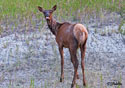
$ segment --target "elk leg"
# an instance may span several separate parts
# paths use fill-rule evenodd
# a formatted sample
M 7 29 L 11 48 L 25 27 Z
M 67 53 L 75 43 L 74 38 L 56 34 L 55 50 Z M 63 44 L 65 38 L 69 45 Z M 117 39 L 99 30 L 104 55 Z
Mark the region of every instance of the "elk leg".
M 79 79 L 79 76 L 77 71 L 77 79 Z M 73 61 L 71 57 L 71 61 L 73 65 Z
M 78 75 L 77 71 L 78 67 L 78 60 L 76 54 L 77 49 L 71 50 L 70 48 L 70 53 L 72 62 L 74 67 L 74 75 L 72 83 L 71 88 L 75 88 L 74 87 L 76 83 L 76 79 Z
M 78 70 L 77 72 L 77 79 L 79 79 Z
M 59 50 L 61 58 L 61 73 L 60 82 L 64 81 L 64 58 L 63 51 L 63 47 L 60 47 Z
M 86 48 L 86 44 L 82 45 L 81 44 L 80 50 L 81 48 L 81 64 L 83 76 L 83 85 L 86 86 L 85 76 L 84 67 L 84 60 Z

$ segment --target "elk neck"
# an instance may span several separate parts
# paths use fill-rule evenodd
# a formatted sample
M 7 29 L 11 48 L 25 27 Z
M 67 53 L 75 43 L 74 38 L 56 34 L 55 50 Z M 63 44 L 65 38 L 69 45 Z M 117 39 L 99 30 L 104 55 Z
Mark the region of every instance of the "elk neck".
M 56 22 L 56 20 L 52 18 L 49 20 L 47 20 L 47 23 L 49 28 L 52 33 L 56 36 L 59 28 L 60 28 L 62 24 L 58 22 Z

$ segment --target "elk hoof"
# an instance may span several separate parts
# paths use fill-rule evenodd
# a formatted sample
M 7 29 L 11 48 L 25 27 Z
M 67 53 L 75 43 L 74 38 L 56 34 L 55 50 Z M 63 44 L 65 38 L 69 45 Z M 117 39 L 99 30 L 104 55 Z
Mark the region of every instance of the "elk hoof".
M 71 84 L 71 88 L 75 88 L 75 85 L 73 84 Z
M 79 79 L 79 75 L 77 75 L 77 79 Z
M 86 86 L 86 83 L 84 81 L 83 86 Z
M 64 78 L 60 78 L 60 82 L 64 82 Z

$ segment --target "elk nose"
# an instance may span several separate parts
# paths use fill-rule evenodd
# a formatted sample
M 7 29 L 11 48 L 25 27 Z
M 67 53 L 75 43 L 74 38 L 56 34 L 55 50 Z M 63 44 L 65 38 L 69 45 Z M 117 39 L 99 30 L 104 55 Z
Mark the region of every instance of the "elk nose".
M 45 18 L 48 20 L 51 18 L 47 17 Z

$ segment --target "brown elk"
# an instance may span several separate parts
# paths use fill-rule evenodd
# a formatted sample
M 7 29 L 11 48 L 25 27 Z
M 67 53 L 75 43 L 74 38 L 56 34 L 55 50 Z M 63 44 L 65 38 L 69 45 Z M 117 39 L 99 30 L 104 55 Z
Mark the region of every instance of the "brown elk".
M 61 23 L 57 22 L 52 18 L 52 14 L 56 9 L 57 6 L 56 5 L 50 10 L 44 10 L 42 7 L 38 6 L 39 11 L 43 13 L 47 22 L 49 28 L 51 32 L 55 35 L 57 44 L 58 44 L 59 50 L 61 57 L 61 74 L 60 81 L 61 83 L 64 79 L 64 60 L 63 51 L 63 47 L 68 48 L 69 48 L 69 50 L 71 58 L 71 62 L 73 63 L 74 69 L 74 75 L 72 83 L 71 88 L 75 88 L 74 87 L 76 83 L 76 79 L 78 79 L 79 78 L 77 70 L 78 68 L 78 61 L 76 53 L 77 53 L 77 49 L 80 48 L 81 52 L 81 64 L 83 75 L 83 85 L 86 86 L 85 76 L 84 69 L 84 61 L 86 46 L 87 39 L 88 37 L 88 33 L 86 29 L 83 25 L 78 23 L 79 24 L 72 24 L 67 22 Z

